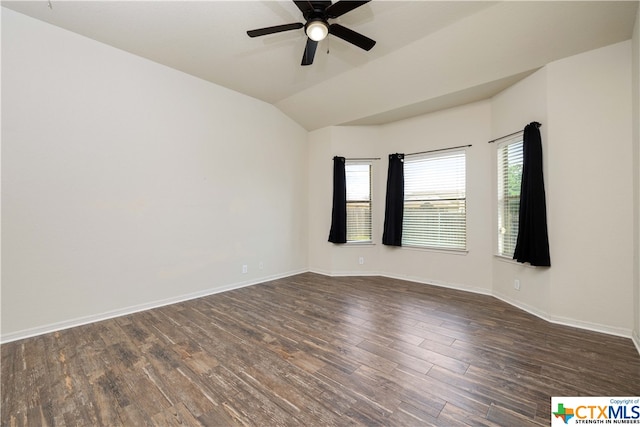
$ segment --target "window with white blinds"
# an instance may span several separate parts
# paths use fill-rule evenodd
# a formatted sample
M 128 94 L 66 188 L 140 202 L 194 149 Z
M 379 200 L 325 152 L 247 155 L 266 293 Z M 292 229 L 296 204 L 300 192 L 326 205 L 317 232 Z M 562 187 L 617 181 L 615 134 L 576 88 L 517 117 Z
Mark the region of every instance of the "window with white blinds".
M 518 232 L 519 215 L 520 193 L 523 164 L 523 149 L 522 134 L 517 138 L 500 143 L 497 148 L 498 188 L 498 254 L 512 259 L 515 248 Z
M 371 211 L 371 164 L 361 162 L 347 161 L 345 165 L 346 179 L 347 229 L 347 242 L 372 242 Z
M 442 152 L 405 156 L 404 165 L 404 207 L 402 245 L 453 250 L 466 250 L 466 150 L 451 150 Z

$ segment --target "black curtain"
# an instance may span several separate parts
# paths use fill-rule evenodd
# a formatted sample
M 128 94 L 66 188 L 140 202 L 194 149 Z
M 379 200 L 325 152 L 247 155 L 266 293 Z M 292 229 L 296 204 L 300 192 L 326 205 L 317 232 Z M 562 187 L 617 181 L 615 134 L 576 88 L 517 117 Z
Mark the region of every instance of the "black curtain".
M 403 166 L 404 154 L 397 153 L 389 155 L 389 163 L 387 185 L 384 226 L 382 243 L 385 245 L 397 246 L 401 246 L 402 238 L 403 209 L 404 205 L 404 171 Z
M 523 137 L 523 168 L 521 186 L 519 214 L 519 224 L 517 240 L 513 258 L 521 263 L 528 262 L 534 266 L 550 266 L 550 259 L 547 226 L 545 194 L 543 175 L 543 166 L 541 136 L 539 130 L 540 123 L 533 122 L 525 127 Z
M 347 243 L 346 216 L 347 209 L 346 206 L 346 183 L 345 158 L 337 156 L 333 158 L 334 165 L 333 176 L 333 196 L 332 219 L 330 232 L 328 241 L 334 243 Z

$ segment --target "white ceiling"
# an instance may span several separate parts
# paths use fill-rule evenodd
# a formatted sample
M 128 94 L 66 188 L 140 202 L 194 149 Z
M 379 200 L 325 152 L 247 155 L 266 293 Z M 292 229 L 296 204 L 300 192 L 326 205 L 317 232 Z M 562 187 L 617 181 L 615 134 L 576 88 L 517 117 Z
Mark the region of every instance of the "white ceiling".
M 466 1 L 404 1 L 374 0 L 334 20 L 377 41 L 376 45 L 369 53 L 332 36 L 320 43 L 313 66 L 299 66 L 306 39 L 302 29 L 251 39 L 246 34 L 246 30 L 303 21 L 300 11 L 292 1 L 58 1 L 32 1 L 2 1 L 3 6 L 270 103 L 309 130 L 339 124 L 380 124 L 490 97 L 551 61 L 631 38 L 638 1 L 512 1 L 502 2 Z

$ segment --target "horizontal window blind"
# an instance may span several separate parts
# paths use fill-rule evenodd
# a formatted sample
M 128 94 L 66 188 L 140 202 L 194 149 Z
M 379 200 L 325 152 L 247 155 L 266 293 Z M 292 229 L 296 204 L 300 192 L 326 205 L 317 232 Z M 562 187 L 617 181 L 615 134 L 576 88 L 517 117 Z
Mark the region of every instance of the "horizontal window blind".
M 404 168 L 405 190 L 402 245 L 407 246 L 414 246 L 445 249 L 466 250 L 466 150 L 452 150 L 405 157 Z
M 523 165 L 523 149 L 522 134 L 517 137 L 504 142 L 498 145 L 497 150 L 498 186 L 498 254 L 507 257 L 512 257 L 515 249 L 518 233 L 519 215 L 520 193 Z
M 347 208 L 347 242 L 368 242 L 372 241 L 371 201 L 371 163 L 353 162 L 347 161 L 345 168 L 346 176 Z

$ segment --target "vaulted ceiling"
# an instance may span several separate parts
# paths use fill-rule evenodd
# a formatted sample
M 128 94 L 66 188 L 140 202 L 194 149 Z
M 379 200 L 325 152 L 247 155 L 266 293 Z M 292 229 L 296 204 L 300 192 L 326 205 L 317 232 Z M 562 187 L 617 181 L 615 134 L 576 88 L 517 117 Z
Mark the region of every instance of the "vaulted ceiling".
M 40 0 L 36 1 L 2 1 L 3 6 L 104 43 L 270 103 L 309 130 L 344 124 L 380 124 L 490 97 L 552 61 L 631 38 L 638 1 L 507 1 L 503 2 L 463 1 L 394 1 L 374 0 L 332 21 L 353 29 L 378 42 L 368 53 L 332 35 L 320 42 L 314 63 L 303 68 L 300 63 L 306 40 L 303 28 L 251 39 L 245 30 L 303 21 L 299 8 L 291 1 L 78 1 Z

